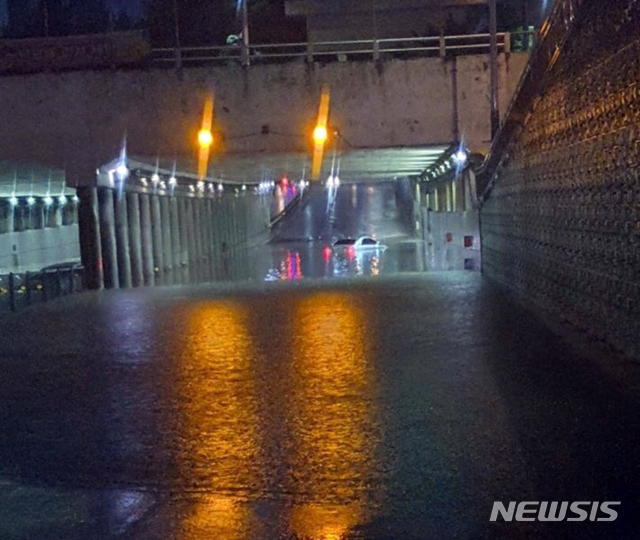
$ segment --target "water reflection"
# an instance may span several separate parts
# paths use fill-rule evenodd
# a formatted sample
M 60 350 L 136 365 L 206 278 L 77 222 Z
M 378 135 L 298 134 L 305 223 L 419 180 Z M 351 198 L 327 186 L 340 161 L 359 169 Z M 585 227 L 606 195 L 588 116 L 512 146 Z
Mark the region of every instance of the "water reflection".
M 365 317 L 352 299 L 343 295 L 322 293 L 301 300 L 296 307 L 294 316 L 296 332 L 292 347 L 295 351 L 292 399 L 294 457 L 298 492 L 304 494 L 306 500 L 293 508 L 291 523 L 293 532 L 301 537 L 324 539 L 340 538 L 353 527 L 364 520 L 370 494 L 367 487 L 376 469 L 374 451 L 376 426 L 372 404 L 373 387 Z
M 172 443 L 177 478 L 198 494 L 177 514 L 177 538 L 190 539 L 204 537 L 234 539 L 259 537 L 259 530 L 287 531 L 295 537 L 322 540 L 338 539 L 365 521 L 378 493 L 372 490 L 377 473 L 375 449 L 380 437 L 373 404 L 375 395 L 366 317 L 355 298 L 336 293 L 324 293 L 298 299 L 284 311 L 290 315 L 284 334 L 275 328 L 283 359 L 266 361 L 263 352 L 273 330 L 259 324 L 261 306 L 253 305 L 257 312 L 248 312 L 245 303 L 225 300 L 202 301 L 176 311 L 176 320 L 184 322 L 176 330 L 181 335 L 174 381 L 175 428 L 180 435 Z M 265 498 L 278 501 L 278 509 L 261 513 L 258 502 Z M 270 315 L 279 316 L 270 305 Z
M 257 403 L 253 362 L 255 357 L 252 338 L 247 329 L 247 314 L 243 305 L 230 302 L 201 302 L 189 309 L 176 380 L 181 436 L 176 458 L 180 477 L 188 479 L 192 486 L 213 487 L 215 491 L 197 499 L 181 519 L 180 530 L 183 538 L 193 538 L 205 532 L 212 537 L 230 539 L 243 538 L 251 517 L 250 510 L 241 502 L 243 495 L 259 493 L 264 487 L 266 472 L 261 460 Z

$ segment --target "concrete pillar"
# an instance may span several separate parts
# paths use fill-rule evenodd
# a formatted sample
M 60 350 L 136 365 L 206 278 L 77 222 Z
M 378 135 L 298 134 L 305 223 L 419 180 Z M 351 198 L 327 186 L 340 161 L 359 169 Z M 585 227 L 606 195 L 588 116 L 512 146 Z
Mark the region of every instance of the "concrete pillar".
M 197 282 L 198 278 L 197 255 L 195 232 L 194 207 L 194 198 L 190 197 L 185 199 L 185 213 L 187 228 L 188 250 L 189 272 L 188 271 L 190 282 Z
M 456 180 L 452 180 L 451 185 L 451 208 L 453 212 L 456 212 L 458 209 L 457 183 Z
M 150 196 L 151 208 L 151 222 L 153 241 L 153 251 L 154 271 L 156 278 L 156 284 L 163 283 L 164 275 L 163 245 L 162 228 L 162 218 L 161 214 L 159 196 L 154 194 Z
M 209 206 L 209 199 L 206 197 L 201 200 L 201 214 L 203 247 L 203 257 L 205 274 L 204 278 L 208 281 L 212 280 L 211 248 L 210 221 Z
M 126 192 L 116 193 L 115 194 L 115 221 L 116 231 L 117 251 L 118 271 L 120 287 L 125 288 L 132 288 L 132 278 L 129 235 L 129 229 Z
M 0 198 L 0 234 L 9 233 L 13 231 L 13 208 L 10 202 L 7 198 Z
M 178 197 L 172 196 L 169 200 L 169 208 L 171 227 L 172 260 L 174 279 L 174 283 L 183 283 L 182 277 L 181 252 L 180 226 L 178 208 Z
M 115 227 L 114 204 L 114 191 L 109 188 L 98 188 L 99 215 L 103 270 L 104 274 L 104 286 L 109 289 L 114 288 L 119 288 L 119 283 L 117 253 Z
M 187 209 L 187 201 L 186 197 L 178 197 L 177 201 L 180 242 L 180 262 L 183 270 L 187 270 L 186 274 L 188 274 L 189 254 L 188 226 Z
M 194 235 L 195 239 L 195 254 L 196 266 L 198 274 L 198 279 L 202 280 L 206 278 L 204 274 L 205 269 L 204 260 L 203 220 L 201 216 L 202 198 L 194 198 L 193 201 Z
M 103 288 L 104 284 L 101 251 L 101 244 L 99 220 L 97 188 L 93 187 L 78 187 L 77 193 L 80 200 L 78 214 L 81 257 L 84 268 L 85 276 L 85 281 L 87 288 L 94 290 Z
M 139 287 L 144 284 L 142 254 L 142 244 L 140 214 L 140 205 L 138 193 L 132 192 L 126 194 L 127 204 L 128 224 L 130 255 L 130 260 L 132 283 L 133 287 Z
M 169 203 L 169 197 L 165 195 L 159 196 L 162 228 L 163 255 L 164 271 L 164 275 L 169 283 L 173 283 L 173 253 L 172 242 L 171 219 Z
M 29 209 L 30 215 L 30 220 L 32 224 L 34 229 L 43 229 L 45 226 L 44 209 L 44 205 L 41 200 L 37 200 Z
M 146 194 L 140 194 L 140 213 L 141 235 L 143 280 L 145 285 L 150 286 L 155 285 L 154 258 L 153 257 L 153 234 L 151 222 L 151 208 L 150 195 Z
M 220 255 L 220 227 L 219 223 L 220 209 L 220 203 L 218 199 L 213 199 L 211 202 L 211 234 L 212 250 L 211 254 L 212 280 L 219 280 L 221 272 L 220 271 L 221 260 Z

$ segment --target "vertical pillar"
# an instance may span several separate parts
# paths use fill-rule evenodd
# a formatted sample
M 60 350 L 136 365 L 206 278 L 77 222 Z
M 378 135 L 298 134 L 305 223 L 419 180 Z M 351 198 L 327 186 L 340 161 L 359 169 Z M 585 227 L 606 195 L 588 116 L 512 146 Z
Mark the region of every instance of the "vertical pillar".
M 150 196 L 151 202 L 151 222 L 153 241 L 153 251 L 154 271 L 156 278 L 156 284 L 163 282 L 164 272 L 163 250 L 162 231 L 162 218 L 160 208 L 159 196 L 155 194 Z
M 144 283 L 142 253 L 142 245 L 139 194 L 134 192 L 130 192 L 126 194 L 127 202 L 128 226 L 130 254 L 130 260 L 132 283 L 133 287 L 141 287 Z
M 99 188 L 98 191 L 100 234 L 101 238 L 102 258 L 104 277 L 104 284 L 106 288 L 119 288 L 118 263 L 117 259 L 115 225 L 113 190 L 109 188 Z
M 78 213 L 80 240 L 81 257 L 85 272 L 85 283 L 87 288 L 93 290 L 100 289 L 104 286 L 103 271 L 101 255 L 101 240 L 100 235 L 97 188 L 93 187 L 78 187 L 77 193 L 80 200 Z
M 169 207 L 171 227 L 172 260 L 174 278 L 174 282 L 182 283 L 181 249 L 180 234 L 180 225 L 178 211 L 178 197 L 172 196 L 169 200 Z
M 452 211 L 454 212 L 458 211 L 458 207 L 457 186 L 457 182 L 455 179 L 451 181 L 451 187 Z
M 188 224 L 187 211 L 187 197 L 178 197 L 177 202 L 180 239 L 180 262 L 183 269 L 183 275 L 186 279 L 188 276 L 189 254 Z
M 198 198 L 193 198 L 193 205 L 194 232 L 195 242 L 195 257 L 198 274 L 198 279 L 200 280 L 204 279 L 203 272 L 205 270 L 203 262 L 204 262 L 203 253 L 203 243 L 202 224 L 201 211 L 202 199 Z
M 201 216 L 203 239 L 203 257 L 206 277 L 207 281 L 211 281 L 212 272 L 211 255 L 211 245 L 210 224 L 209 203 L 209 199 L 205 196 L 201 201 Z
M 221 276 L 221 255 L 220 244 L 221 240 L 220 227 L 220 202 L 217 198 L 211 201 L 211 224 L 212 246 L 212 260 L 213 280 L 219 280 Z
M 130 251 L 128 215 L 126 193 L 123 191 L 115 194 L 115 216 L 116 238 L 117 256 L 119 283 L 122 288 L 131 288 L 132 284 Z
M 169 198 L 165 195 L 159 196 L 161 216 L 162 228 L 163 255 L 164 269 L 165 276 L 169 282 L 173 282 L 173 254 L 172 243 L 171 220 L 169 205 Z
M 198 278 L 197 257 L 197 253 L 195 235 L 194 208 L 194 198 L 190 197 L 185 200 L 185 214 L 187 226 L 188 249 L 189 261 L 189 277 L 192 282 L 196 282 Z
M 150 195 L 146 194 L 140 194 L 140 213 L 141 235 L 142 257 L 143 279 L 145 285 L 150 286 L 155 285 L 154 259 L 153 256 L 153 237 L 151 221 L 151 208 Z

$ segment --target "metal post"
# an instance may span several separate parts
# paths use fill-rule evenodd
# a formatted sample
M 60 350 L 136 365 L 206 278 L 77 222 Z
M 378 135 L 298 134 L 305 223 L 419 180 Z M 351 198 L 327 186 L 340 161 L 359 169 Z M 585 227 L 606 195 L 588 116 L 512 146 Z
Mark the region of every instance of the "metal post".
M 375 39 L 373 42 L 373 60 L 377 62 L 378 61 L 380 60 L 380 45 L 379 40 Z
M 491 98 L 491 134 L 493 140 L 499 128 L 500 119 L 499 116 L 498 91 L 498 62 L 497 39 L 497 0 L 489 0 L 490 41 L 490 69 L 491 89 L 490 94 Z
M 173 4 L 174 12 L 174 23 L 175 47 L 175 59 L 176 69 L 180 69 L 182 66 L 181 49 L 180 36 L 179 25 L 179 21 L 178 0 L 174 0 Z
M 9 303 L 9 307 L 12 312 L 16 310 L 15 297 L 15 289 L 14 274 L 11 272 L 8 277 L 8 285 Z
M 248 0 L 243 0 L 242 3 L 243 30 L 242 31 L 243 42 L 242 51 L 242 65 L 246 67 L 250 66 L 250 52 L 249 48 L 250 44 L 249 35 L 248 12 Z
M 58 297 L 63 296 L 62 275 L 60 268 L 59 268 L 55 270 L 56 284 L 56 297 Z
M 25 275 L 25 293 L 26 301 L 27 305 L 31 305 L 31 298 L 30 277 L 30 272 L 26 270 Z
M 313 63 L 314 59 L 314 45 L 312 41 L 307 42 L 307 55 L 306 59 L 309 64 Z

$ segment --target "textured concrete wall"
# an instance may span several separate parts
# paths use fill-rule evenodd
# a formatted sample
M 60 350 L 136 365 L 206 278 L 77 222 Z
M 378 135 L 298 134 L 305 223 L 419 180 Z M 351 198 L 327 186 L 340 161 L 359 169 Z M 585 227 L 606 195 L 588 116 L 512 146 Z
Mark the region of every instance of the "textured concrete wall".
M 633 355 L 640 356 L 640 160 L 640 96 L 637 85 L 640 78 L 640 43 L 637 32 L 640 6 L 630 0 L 585 0 L 578 11 L 574 31 L 553 69 L 545 89 L 533 108 L 507 158 L 481 214 L 484 272 L 516 295 L 522 302 L 561 318 L 602 338 Z
M 489 138 L 489 83 L 488 56 L 463 56 L 447 62 L 437 58 L 386 61 L 377 65 L 372 62 L 339 62 L 309 65 L 302 63 L 259 65 L 244 70 L 238 66 L 190 68 L 178 73 L 168 69 L 41 74 L 0 78 L 0 158 L 32 161 L 66 169 L 70 184 L 85 183 L 94 176 L 95 168 L 115 158 L 126 132 L 130 155 L 192 157 L 206 93 L 216 89 L 215 117 L 223 152 L 289 151 L 305 149 L 315 120 L 321 87 L 326 82 L 332 89 L 331 122 L 352 145 L 360 147 L 383 147 L 448 143 L 462 134 L 473 149 L 486 148 Z M 500 57 L 501 107 L 504 111 L 527 59 L 527 52 Z M 268 126 L 270 135 L 260 134 L 264 126 Z M 458 126 L 454 126 L 456 101 Z

